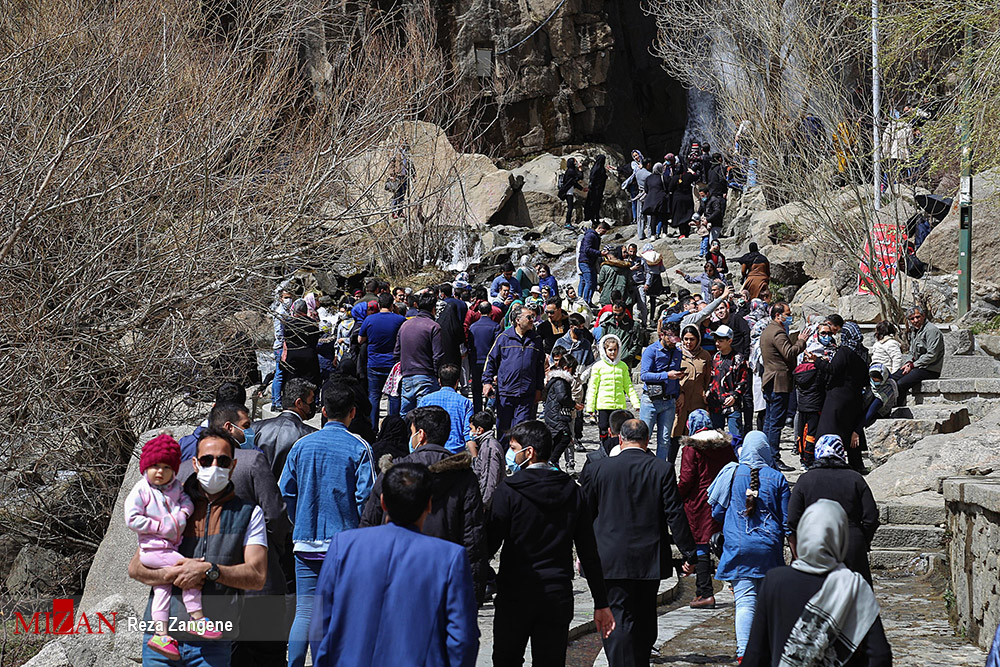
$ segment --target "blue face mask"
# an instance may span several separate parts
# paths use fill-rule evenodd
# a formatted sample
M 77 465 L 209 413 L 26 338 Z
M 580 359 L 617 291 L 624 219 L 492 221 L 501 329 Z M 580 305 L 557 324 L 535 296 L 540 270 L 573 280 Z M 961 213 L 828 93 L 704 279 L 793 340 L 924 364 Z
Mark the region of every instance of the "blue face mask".
M 788 328 L 789 329 L 792 324 L 794 319 L 793 316 L 789 315 L 784 320 L 784 325 L 787 331 Z
M 415 452 L 416 447 L 414 443 L 414 438 L 418 436 L 415 432 L 414 434 L 412 434 L 408 442 L 409 453 L 410 452 L 411 454 L 414 450 Z
M 521 468 L 529 459 L 525 459 L 525 461 L 520 464 L 516 462 L 516 455 L 520 450 L 516 451 L 510 448 L 509 447 L 505 455 L 505 462 L 509 473 L 512 474 Z
M 820 335 L 818 338 L 819 342 L 825 347 L 829 347 L 833 345 L 834 341 L 833 336 L 829 335 Z
M 244 436 L 244 442 L 240 444 L 240 449 L 254 449 L 255 432 L 251 426 L 245 429 L 241 429 Z

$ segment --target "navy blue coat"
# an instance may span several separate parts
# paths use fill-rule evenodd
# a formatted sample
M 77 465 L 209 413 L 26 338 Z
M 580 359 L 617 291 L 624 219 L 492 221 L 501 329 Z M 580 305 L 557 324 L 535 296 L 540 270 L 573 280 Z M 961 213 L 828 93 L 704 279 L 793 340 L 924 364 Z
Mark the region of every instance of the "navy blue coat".
M 469 327 L 469 344 L 468 349 L 471 373 L 482 374 L 483 366 L 496 339 L 503 330 L 501 325 L 488 317 L 481 317 Z
M 593 229 L 587 229 L 584 234 L 579 248 L 578 263 L 593 266 L 598 262 L 601 256 L 600 248 L 601 244 L 601 236 Z
M 475 666 L 479 645 L 476 604 L 469 565 L 464 548 L 447 541 L 423 535 L 412 526 L 403 527 L 391 524 L 342 532 L 333 537 L 317 582 L 310 633 L 312 654 L 315 666 L 360 665 L 402 667 L 432 665 L 467 667 Z
M 542 340 L 536 332 L 530 330 L 523 338 L 519 336 L 515 327 L 510 327 L 501 333 L 487 356 L 483 373 L 483 384 L 489 384 L 496 378 L 498 396 L 517 397 L 526 397 L 530 400 L 534 400 L 534 392 L 539 391 L 544 387 L 544 362 L 546 357 Z

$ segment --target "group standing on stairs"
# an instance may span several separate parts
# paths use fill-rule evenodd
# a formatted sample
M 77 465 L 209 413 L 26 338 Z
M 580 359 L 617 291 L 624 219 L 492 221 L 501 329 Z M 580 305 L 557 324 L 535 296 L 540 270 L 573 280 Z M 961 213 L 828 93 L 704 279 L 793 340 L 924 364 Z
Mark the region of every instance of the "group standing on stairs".
M 260 586 L 288 595 L 291 613 L 273 611 L 277 636 L 259 664 L 322 665 L 380 662 L 469 665 L 479 649 L 476 606 L 495 600 L 493 664 L 519 664 L 530 642 L 535 664 L 563 664 L 572 609 L 573 552 L 577 553 L 594 600 L 594 615 L 612 666 L 648 665 L 655 640 L 657 583 L 675 571 L 696 577 L 693 609 L 714 608 L 713 576 L 733 586 L 738 657 L 746 664 L 891 664 L 872 590 L 868 551 L 880 521 L 863 474 L 864 428 L 885 415 L 921 380 L 941 375 L 942 335 L 918 308 L 909 313 L 909 358 L 903 358 L 891 324 L 881 325 L 870 355 L 857 324 L 834 314 L 808 318 L 796 331 L 791 305 L 771 297 L 769 262 L 755 243 L 738 259 L 725 258 L 724 217 L 729 190 L 720 156 L 701 146 L 653 163 L 636 150 L 623 187 L 631 193 L 635 243 L 604 243 L 614 225 L 599 215 L 608 170 L 602 155 L 591 165 L 587 189 L 580 166 L 570 159 L 559 187 L 571 227 L 575 201 L 585 196 L 585 224 L 577 251 L 578 285 L 561 285 L 544 263 L 498 266 L 494 279 L 477 283 L 461 270 L 453 281 L 412 290 L 374 279 L 337 308 L 329 296 L 281 285 L 273 308 L 276 370 L 271 397 L 278 416 L 251 425 L 243 397 L 223 390 L 204 427 L 184 444 L 164 435 L 145 446 L 142 480 L 130 497 L 128 523 L 140 536 L 130 575 L 156 588 L 153 621 L 170 612 L 259 628 L 263 602 L 236 604 Z M 146 664 L 226 665 L 248 634 L 203 629 L 175 637 L 157 624 L 146 643 Z M 682 239 L 695 228 L 704 272 L 671 285 L 657 244 L 675 228 Z M 802 477 L 790 489 L 781 455 L 783 429 L 792 424 Z M 583 423 L 598 424 L 598 442 L 583 442 Z M 320 408 L 320 430 L 304 425 Z M 574 453 L 588 452 L 578 476 Z M 671 561 L 671 544 L 682 553 L 682 562 Z M 795 559 L 785 567 L 785 543 Z M 489 566 L 499 551 L 499 573 Z

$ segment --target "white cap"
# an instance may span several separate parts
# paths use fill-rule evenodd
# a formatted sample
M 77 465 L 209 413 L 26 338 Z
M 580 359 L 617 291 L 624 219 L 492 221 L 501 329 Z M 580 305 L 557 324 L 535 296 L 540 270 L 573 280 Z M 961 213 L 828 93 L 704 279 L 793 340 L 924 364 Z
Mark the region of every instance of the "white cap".
M 731 328 L 725 325 L 720 325 L 713 333 L 713 338 L 724 338 L 731 339 L 733 336 L 733 332 Z

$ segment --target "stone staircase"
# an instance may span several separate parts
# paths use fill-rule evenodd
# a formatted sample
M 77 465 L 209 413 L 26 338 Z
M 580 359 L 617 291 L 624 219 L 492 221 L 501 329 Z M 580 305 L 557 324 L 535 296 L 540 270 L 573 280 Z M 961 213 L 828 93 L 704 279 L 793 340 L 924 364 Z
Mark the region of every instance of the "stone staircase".
M 905 570 L 918 573 L 925 573 L 945 565 L 947 561 L 945 539 L 946 510 L 943 497 L 936 492 L 930 491 L 899 498 L 894 498 L 879 502 L 880 520 L 881 524 L 871 544 L 870 561 L 873 570 Z

